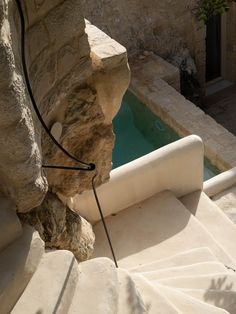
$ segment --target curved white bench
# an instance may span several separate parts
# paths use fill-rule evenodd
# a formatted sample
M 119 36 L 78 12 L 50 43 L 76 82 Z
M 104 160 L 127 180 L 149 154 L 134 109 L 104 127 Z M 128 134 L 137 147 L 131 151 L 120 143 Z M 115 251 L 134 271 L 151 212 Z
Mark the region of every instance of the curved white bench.
M 202 190 L 203 184 L 203 164 L 204 152 L 202 140 L 197 136 L 191 135 L 159 149 L 131 162 L 120 167 L 112 171 L 108 182 L 99 187 L 97 191 L 104 215 L 107 216 L 118 212 L 121 210 L 148 198 L 157 193 L 166 190 L 171 190 L 177 198 L 198 190 Z M 100 218 L 92 191 L 88 191 L 78 195 L 67 202 L 69 207 L 78 212 L 92 223 L 100 220 Z

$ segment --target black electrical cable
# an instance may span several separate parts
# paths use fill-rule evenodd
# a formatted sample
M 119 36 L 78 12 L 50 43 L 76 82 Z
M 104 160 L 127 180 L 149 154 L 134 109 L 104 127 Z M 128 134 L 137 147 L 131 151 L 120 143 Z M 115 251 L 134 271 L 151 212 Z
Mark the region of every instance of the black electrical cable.
M 40 113 L 33 95 L 26 64 L 25 51 L 25 21 L 23 11 L 21 5 L 20 0 L 15 0 L 18 10 L 20 18 L 21 28 L 21 51 L 22 65 L 26 84 L 30 97 L 34 109 L 38 118 L 44 129 L 48 135 L 54 143 L 66 156 L 75 161 L 87 167 L 72 167 L 61 165 L 42 165 L 43 168 L 60 169 L 64 170 L 89 171 L 96 171 L 92 179 L 92 187 L 97 206 L 99 211 L 104 228 L 108 241 L 111 251 L 114 262 L 116 267 L 118 268 L 117 261 L 114 252 L 109 234 L 102 211 L 98 197 L 96 192 L 95 181 L 96 175 L 97 177 L 96 165 L 92 163 L 86 163 L 78 159 L 67 151 L 55 138 L 51 133 L 43 119 Z
M 106 226 L 105 220 L 103 214 L 98 197 L 96 192 L 95 183 L 95 179 L 97 175 L 96 173 L 95 175 L 92 179 L 92 186 L 94 194 L 94 195 L 97 205 L 100 215 L 104 228 L 108 241 L 111 251 L 114 262 L 116 267 L 118 268 L 118 266 L 117 262 L 113 248 L 109 234 L 108 230 Z

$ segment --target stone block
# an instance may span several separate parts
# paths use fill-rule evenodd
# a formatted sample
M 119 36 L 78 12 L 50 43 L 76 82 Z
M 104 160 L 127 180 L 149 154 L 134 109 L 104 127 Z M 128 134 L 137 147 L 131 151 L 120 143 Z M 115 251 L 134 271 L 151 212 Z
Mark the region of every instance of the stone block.
M 18 299 L 24 291 L 37 268 L 44 253 L 44 243 L 39 236 L 38 232 L 36 232 L 31 226 L 23 225 L 23 231 L 22 236 L 16 240 L 4 250 L 0 254 L 0 279 L 1 277 L 0 286 L 0 313 L 12 313 L 12 309 Z
M 103 68 L 108 68 L 110 69 L 122 65 L 127 59 L 126 49 L 95 26 L 88 21 L 86 21 L 86 28 L 85 30 L 88 36 L 89 46 L 90 44 L 92 54 L 94 54 L 94 57 L 99 59 Z
M 144 75 L 148 81 L 152 78 L 150 77 L 155 77 L 161 79 L 165 81 L 174 88 L 178 91 L 180 90 L 180 76 L 179 69 L 166 61 L 160 57 L 156 55 L 152 55 L 145 57 L 142 61 L 138 60 L 133 62 L 135 63 L 131 63 L 131 68 L 132 72 L 136 73 L 140 73 L 140 75 Z M 145 69 L 144 71 L 141 69 Z
M 44 255 L 34 275 L 11 312 L 12 314 L 31 313 L 67 313 L 73 297 L 78 279 L 78 265 L 72 253 L 67 251 L 56 251 L 54 252 L 49 252 Z
M 49 90 L 49 91 L 43 98 L 40 102 L 40 108 L 42 113 L 48 121 L 49 127 L 58 118 L 61 122 L 64 118 L 64 112 L 66 108 L 67 104 L 66 98 L 72 89 L 78 85 L 80 85 L 91 78 L 93 72 L 91 65 L 91 60 L 89 59 L 82 60 L 75 66 L 64 76 L 59 80 L 59 78 L 56 82 L 53 89 Z
M 54 50 L 57 47 L 61 47 L 62 44 L 66 43 L 71 40 L 71 38 L 80 36 L 84 33 L 85 24 L 81 9 L 80 3 L 76 0 L 66 0 L 60 5 L 51 10 L 49 14 L 44 19 L 45 23 L 49 36 L 51 44 L 54 46 Z
M 1 133 L 0 140 L 2 151 L 0 156 L 1 164 L 1 185 L 0 190 L 16 204 L 19 211 L 26 211 L 39 204 L 42 200 L 47 189 L 47 185 L 45 177 L 41 174 L 41 165 L 40 140 L 39 131 L 33 121 L 32 108 L 28 96 L 25 92 L 25 88 L 20 71 L 16 68 L 12 58 L 13 52 L 8 45 L 5 51 L 7 57 L 9 52 L 9 58 L 6 60 L 8 65 L 2 73 L 0 81 L 6 81 L 2 89 L 0 101 L 0 113 L 2 118 L 0 124 Z M 11 77 L 11 79 L 6 79 Z
M 55 249 L 62 249 L 71 251 L 75 256 L 78 262 L 84 261 L 88 259 L 92 256 L 95 237 L 91 225 L 82 217 L 68 208 L 67 206 L 63 204 L 57 196 L 49 192 L 43 201 L 42 205 L 34 209 L 29 213 L 20 215 L 21 220 L 33 226 L 39 233 L 41 237 L 45 242 L 46 248 Z
M 48 12 L 56 7 L 61 4 L 64 0 L 55 0 L 51 1 L 43 0 L 25 0 L 24 3 L 27 14 L 28 21 L 29 25 L 32 25 L 43 18 L 44 16 L 48 14 Z
M 22 233 L 22 227 L 20 222 L 15 211 L 15 206 L 9 200 L 2 198 L 0 198 L 0 249 L 1 251 L 9 245 L 19 237 Z
M 41 53 L 30 67 L 30 77 L 33 90 L 34 96 L 37 102 L 37 103 L 52 89 L 56 79 L 56 54 L 50 49 L 48 49 L 41 52 Z
M 47 32 L 43 23 L 42 22 L 38 22 L 37 24 L 28 29 L 26 39 L 29 52 L 30 61 L 33 62 L 35 59 L 42 51 L 44 49 L 49 45 L 49 40 Z
M 72 68 L 76 66 L 80 63 L 89 58 L 90 51 L 87 37 L 84 33 L 84 35 L 78 38 L 80 39 L 77 40 L 73 40 L 64 45 L 58 50 L 57 55 L 57 79 L 60 79 L 59 80 L 72 70 Z

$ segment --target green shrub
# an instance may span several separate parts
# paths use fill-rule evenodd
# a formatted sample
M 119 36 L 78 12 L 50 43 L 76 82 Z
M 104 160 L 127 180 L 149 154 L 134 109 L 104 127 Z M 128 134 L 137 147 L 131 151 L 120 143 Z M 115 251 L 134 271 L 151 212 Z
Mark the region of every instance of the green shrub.
M 198 16 L 199 20 L 203 20 L 205 23 L 213 16 L 215 16 L 223 13 L 229 10 L 230 1 L 231 2 L 236 2 L 236 0 L 200 0 L 198 12 Z

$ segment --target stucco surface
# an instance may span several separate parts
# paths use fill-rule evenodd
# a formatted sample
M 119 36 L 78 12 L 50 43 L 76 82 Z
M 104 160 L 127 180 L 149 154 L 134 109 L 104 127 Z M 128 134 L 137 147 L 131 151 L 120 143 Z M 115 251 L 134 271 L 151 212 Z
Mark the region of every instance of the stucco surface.
M 150 50 L 165 58 L 173 57 L 183 48 L 188 48 L 193 58 L 195 59 L 198 71 L 197 77 L 201 83 L 205 82 L 205 30 L 204 23 L 197 20 L 196 15 L 197 0 L 186 0 L 182 1 L 176 0 L 146 0 L 117 1 L 113 0 L 109 1 L 105 0 L 100 1 L 90 0 L 82 0 L 85 17 L 127 48 L 130 56 L 138 54 L 144 50 Z

